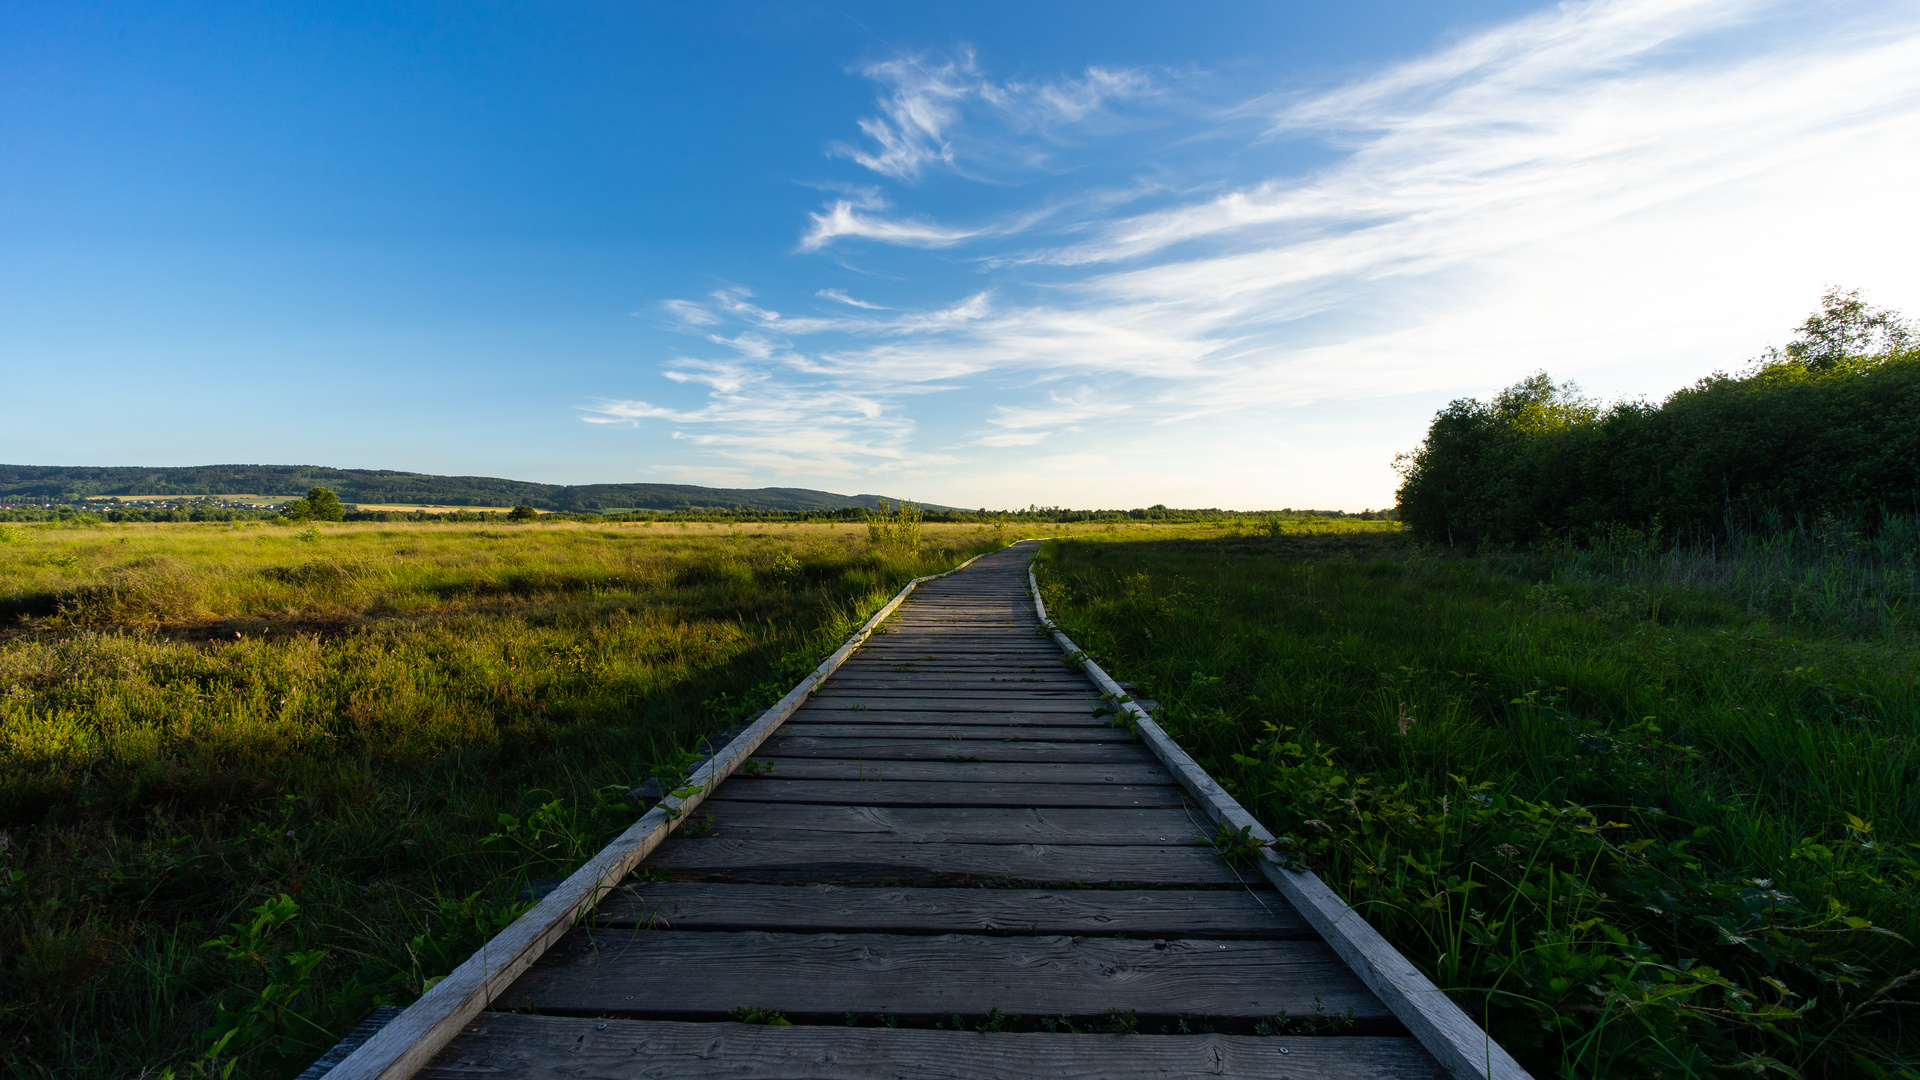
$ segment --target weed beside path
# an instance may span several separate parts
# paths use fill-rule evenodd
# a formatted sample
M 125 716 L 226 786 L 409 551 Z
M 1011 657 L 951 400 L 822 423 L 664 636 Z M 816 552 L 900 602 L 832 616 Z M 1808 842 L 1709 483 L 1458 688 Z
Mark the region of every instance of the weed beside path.
M 1560 556 L 1437 557 L 1393 532 L 1077 539 L 1047 545 L 1039 573 L 1050 609 L 1080 645 L 1160 704 L 1167 729 L 1279 837 L 1282 853 L 1313 867 L 1538 1075 L 1664 1078 L 1730 1070 L 1798 1077 L 1917 1075 L 1914 999 L 1920 996 L 1920 699 L 1914 643 L 1875 627 L 1778 621 L 1739 592 L 1636 575 L 1615 581 Z
M 638 816 L 649 779 L 674 780 L 701 756 L 699 741 L 773 702 L 907 580 L 1010 541 L 991 527 L 924 525 L 917 547 L 872 543 L 865 525 L 376 525 L 303 528 L 212 524 L 10 528 L 0 553 L 0 1073 L 10 1076 L 127 1077 L 215 1072 L 238 1060 L 238 1076 L 291 1076 L 381 1002 L 407 1003 L 527 906 L 541 880 L 562 877 Z

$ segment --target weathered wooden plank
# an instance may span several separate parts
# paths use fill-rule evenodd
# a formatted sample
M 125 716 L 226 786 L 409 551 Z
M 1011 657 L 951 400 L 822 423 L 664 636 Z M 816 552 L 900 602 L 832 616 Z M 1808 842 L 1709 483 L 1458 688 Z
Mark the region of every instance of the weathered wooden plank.
M 815 713 L 805 722 L 793 722 L 787 729 L 790 736 L 861 738 L 944 739 L 955 742 L 1032 741 L 1108 743 L 1132 744 L 1135 740 L 1130 732 L 1102 724 L 1092 725 L 944 723 L 939 713 L 921 714 L 925 722 L 875 720 L 871 722 L 859 711 Z M 825 722 L 821 716 L 844 717 L 846 722 Z
M 923 687 L 928 682 L 956 682 L 970 686 L 1002 686 L 1051 688 L 1072 688 L 1081 692 L 1091 692 L 1092 686 L 1085 675 L 1064 669 L 1045 671 L 1036 667 L 1014 671 L 1005 667 L 978 667 L 969 671 L 904 671 L 863 667 L 858 671 L 847 671 L 844 666 L 833 680 L 835 686 L 890 686 L 897 683 Z
M 1159 762 L 1142 746 L 1129 742 L 1050 741 L 1043 738 L 1030 740 L 970 741 L 963 748 L 948 739 L 816 738 L 801 735 L 785 735 L 764 745 L 756 756 L 762 759 L 774 759 L 775 775 L 782 775 L 783 761 L 821 757 L 873 762 L 943 761 L 951 757 L 964 757 L 986 762 L 1152 763 L 1157 767 Z
M 1089 715 L 1098 699 L 1093 697 L 1043 697 L 1036 695 L 1009 695 L 999 698 L 978 695 L 929 697 L 896 696 L 879 692 L 852 691 L 844 694 L 822 694 L 815 697 L 813 704 L 816 710 L 851 710 L 880 707 L 892 710 L 923 711 L 948 711 L 961 707 L 968 711 L 1053 712 Z
M 1056 936 L 1031 936 L 737 933 L 582 929 L 568 934 L 502 995 L 497 1007 L 616 1016 L 688 1018 L 718 1017 L 743 1006 L 774 1009 L 798 1019 L 832 1023 L 849 1011 L 906 1018 L 985 1016 L 992 1008 L 1016 1015 L 1101 1018 L 1111 1010 L 1134 1010 L 1144 1022 L 1205 1015 L 1215 1021 L 1352 1012 L 1356 1027 L 1379 1029 L 1393 1021 L 1383 1006 L 1324 944 L 1316 941 L 1168 940 Z
M 1169 777 L 1162 765 L 1153 760 L 1134 760 L 1123 763 L 1090 763 L 1068 762 L 1043 758 L 1038 761 L 945 761 L 953 753 L 950 741 L 942 741 L 944 753 L 932 756 L 932 760 L 901 760 L 881 761 L 841 758 L 771 757 L 762 750 L 758 758 L 774 768 L 768 775 L 783 779 L 880 780 L 970 782 L 1149 784 L 1166 783 Z
M 1053 712 L 978 712 L 957 705 L 953 710 L 897 710 L 881 708 L 858 710 L 833 709 L 810 712 L 804 709 L 795 714 L 797 723 L 831 723 L 854 722 L 873 724 L 899 724 L 982 725 L 986 726 L 1104 728 L 1119 730 L 1125 725 L 1114 725 L 1112 715 L 1095 716 L 1090 710 L 1085 714 Z
M 958 662 L 1015 662 L 1046 665 L 1061 663 L 1061 657 L 1057 648 L 1020 647 L 930 648 L 927 643 L 908 645 L 904 643 L 900 646 L 862 650 L 862 656 L 871 661 L 925 661 L 931 659 L 948 659 Z
M 852 888 L 837 886 L 774 886 L 721 883 L 657 882 L 628 885 L 608 895 L 597 910 L 597 925 L 658 929 L 903 933 L 976 933 L 1099 935 L 1170 938 L 1309 939 L 1318 936 L 1278 894 L 1266 889 L 1152 890 L 1089 889 L 1041 890 L 997 888 Z
M 733 1080 L 897 1080 L 901 1077 L 937 1077 L 946 1080 L 1003 1080 L 1032 1077 L 1053 1080 L 1165 1080 L 1203 1076 L 1240 1080 L 1298 1077 L 1302 1080 L 1438 1080 L 1445 1075 L 1413 1039 L 1375 1036 L 1332 1039 L 1211 1034 L 1177 1037 L 1050 1033 L 968 1032 L 887 1028 L 823 1028 L 533 1016 L 494 1012 L 475 1019 L 420 1076 L 432 1080 L 499 1080 L 503 1077 L 632 1080 L 637 1077 L 725 1076 Z
M 936 696 L 964 701 L 973 697 L 1020 698 L 1039 696 L 1050 699 L 1070 696 L 1073 700 L 1084 701 L 1089 711 L 1096 696 L 1084 679 L 1072 680 L 1041 675 L 1009 673 L 942 673 L 896 673 L 867 675 L 834 684 L 834 695 L 885 696 Z
M 782 780 L 770 777 L 735 777 L 726 792 L 728 799 L 743 801 L 879 806 L 1162 807 L 1185 805 L 1186 793 L 1177 785 L 966 783 L 895 781 Z
M 687 843 L 698 844 L 720 839 L 762 841 L 837 840 L 851 844 L 878 841 L 915 844 L 996 843 L 1066 845 L 1206 845 L 1210 831 L 1202 830 L 1186 808 L 1106 809 L 1004 807 L 892 807 L 746 802 L 731 800 L 723 790 L 702 805 L 700 836 L 686 835 Z
M 1316 875 L 1287 868 L 1269 846 L 1261 848 L 1258 869 L 1308 919 L 1356 975 L 1374 991 L 1455 1080 L 1531 1080 L 1530 1076 L 1509 1054 Z M 1032 569 L 1028 569 L 1028 584 L 1037 615 L 1046 622 L 1063 651 L 1078 658 L 1090 678 L 1106 692 L 1116 696 L 1148 746 L 1164 762 L 1213 820 L 1246 832 L 1262 844 L 1270 844 L 1274 835 L 1227 793 L 1138 705 L 1126 699 L 1115 681 L 1049 621 Z
M 1063 665 L 1018 661 L 982 661 L 978 662 L 913 660 L 886 660 L 864 659 L 859 662 L 858 673 L 965 675 L 1043 675 L 1085 680 L 1083 675 L 1077 671 L 1069 671 Z M 855 667 L 850 663 L 841 669 L 841 674 L 854 674 L 847 669 Z
M 1241 884 L 1252 873 L 1236 874 L 1212 849 L 1188 845 L 1136 846 L 1010 844 L 913 844 L 845 837 L 823 840 L 744 841 L 740 840 L 673 839 L 649 860 L 649 867 L 671 873 L 677 879 L 779 884 L 944 885 L 993 882 L 1074 883 L 1147 888 Z

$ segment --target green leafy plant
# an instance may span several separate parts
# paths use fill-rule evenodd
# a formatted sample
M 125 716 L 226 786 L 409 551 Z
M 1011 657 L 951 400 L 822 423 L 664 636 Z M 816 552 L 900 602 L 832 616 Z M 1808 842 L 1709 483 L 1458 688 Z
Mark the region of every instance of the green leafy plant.
M 241 1052 L 258 1047 L 279 1050 L 289 1047 L 321 1046 L 331 1041 L 329 1031 L 295 1007 L 310 994 L 316 971 L 328 955 L 322 950 L 280 951 L 277 937 L 299 914 L 298 904 L 285 892 L 251 909 L 252 920 L 231 924 L 233 933 L 205 942 L 203 948 L 215 950 L 242 972 L 266 980 L 239 1009 L 229 1010 L 223 1003 L 219 1008 L 213 1032 L 216 1042 L 205 1059 L 211 1063 L 224 1051 Z M 222 1075 L 232 1070 L 230 1062 Z

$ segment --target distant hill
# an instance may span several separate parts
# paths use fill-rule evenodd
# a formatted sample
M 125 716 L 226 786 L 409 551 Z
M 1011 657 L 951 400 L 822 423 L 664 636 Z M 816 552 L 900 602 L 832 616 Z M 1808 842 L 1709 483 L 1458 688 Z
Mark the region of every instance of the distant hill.
M 580 512 L 631 508 L 670 511 L 696 507 L 791 511 L 835 510 L 851 507 L 876 507 L 882 496 L 863 494 L 850 496 L 802 488 L 735 489 L 672 484 L 553 485 L 488 477 L 432 475 L 398 471 L 335 469 L 315 466 L 217 465 L 165 468 L 143 467 L 80 467 L 0 465 L 0 500 L 67 501 L 113 495 L 194 496 L 243 493 L 296 498 L 315 485 L 331 489 L 346 502 L 369 504 L 417 503 L 450 506 L 498 506 L 529 505 L 542 510 Z

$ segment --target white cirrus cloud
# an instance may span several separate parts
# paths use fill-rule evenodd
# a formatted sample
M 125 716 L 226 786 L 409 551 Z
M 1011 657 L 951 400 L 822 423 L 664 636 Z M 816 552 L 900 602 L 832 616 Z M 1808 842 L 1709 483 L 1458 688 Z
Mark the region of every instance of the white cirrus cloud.
M 920 437 L 962 447 L 959 469 L 981 469 L 979 454 L 1048 442 L 1058 461 L 1119 459 L 1069 451 L 1107 416 L 1126 416 L 1125 435 L 1171 462 L 1202 435 L 1273 446 L 1268 417 L 1320 403 L 1483 389 L 1544 365 L 1605 383 L 1607 371 L 1655 372 L 1664 389 L 1754 354 L 1769 332 L 1790 328 L 1828 281 L 1920 291 L 1920 274 L 1905 255 L 1920 239 L 1920 213 L 1903 187 L 1920 155 L 1920 6 L 1837 4 L 1816 12 L 1761 0 L 1600 1 L 1559 5 L 1332 88 L 1262 92 L 1190 134 L 1257 150 L 1276 139 L 1316 139 L 1338 152 L 1318 168 L 1181 175 L 1159 147 L 1139 149 L 1168 174 L 1152 181 L 1088 182 L 1072 215 L 1051 206 L 1008 206 L 982 228 L 933 225 L 940 211 L 892 216 L 876 194 L 851 196 L 816 216 L 802 248 L 820 249 L 842 235 L 973 255 L 986 283 L 956 301 L 885 311 L 819 292 L 858 310 L 831 318 L 786 318 L 731 291 L 697 305 L 738 330 L 682 319 L 751 373 L 696 408 L 627 419 L 703 428 L 717 452 L 867 470 L 914 460 Z M 1055 146 L 1044 124 L 1083 121 L 1117 100 L 1159 92 L 1125 72 L 1039 86 L 989 80 L 970 57 L 938 67 L 897 62 L 868 69 L 885 89 L 880 115 L 862 123 L 873 145 L 840 151 L 880 175 L 910 181 L 936 165 L 965 173 L 961 133 L 976 109 L 995 117 L 1002 159 L 1042 160 Z M 1380 458 L 1354 502 L 1382 506 L 1392 485 L 1386 461 L 1417 434 L 1365 451 Z
M 905 56 L 865 66 L 861 73 L 884 88 L 877 115 L 857 121 L 870 146 L 836 143 L 830 151 L 891 179 L 912 182 L 934 165 L 966 171 L 965 156 L 978 165 L 1016 164 L 1029 168 L 1043 167 L 1047 157 L 1043 142 L 1012 143 L 985 132 L 966 141 L 971 155 L 956 148 L 957 132 L 964 126 L 969 106 L 987 113 L 993 122 L 1049 138 L 1063 125 L 1083 124 L 1115 103 L 1151 96 L 1157 89 L 1146 73 L 1126 68 L 1090 67 L 1080 76 L 1044 82 L 996 81 L 981 74 L 972 51 L 962 51 L 958 58 L 941 62 L 924 55 Z

